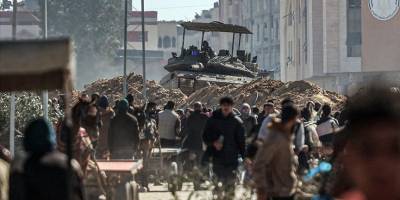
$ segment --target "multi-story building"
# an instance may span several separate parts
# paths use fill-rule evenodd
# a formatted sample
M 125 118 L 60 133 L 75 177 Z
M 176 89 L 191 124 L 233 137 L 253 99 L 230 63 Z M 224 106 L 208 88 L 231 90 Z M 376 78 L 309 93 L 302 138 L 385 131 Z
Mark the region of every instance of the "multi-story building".
M 274 78 L 279 79 L 280 73 L 280 37 L 279 33 L 280 5 L 279 0 L 252 0 L 253 14 L 253 18 L 252 16 L 254 22 L 253 27 L 253 54 L 258 57 L 258 62 L 263 68 L 263 69 L 274 73 Z
M 129 11 L 128 14 L 128 36 L 127 34 L 128 48 L 131 49 L 142 49 L 142 38 L 141 11 Z M 145 40 L 146 50 L 158 50 L 158 32 L 157 11 L 145 11 L 144 16 L 145 14 Z
M 220 21 L 219 7 L 219 3 L 217 1 L 212 8 L 208 10 L 203 10 L 200 14 L 196 14 L 195 18 L 191 21 L 194 22 L 198 22 L 207 23 L 215 21 Z M 187 48 L 191 45 L 198 46 L 196 47 L 201 47 L 202 33 L 197 31 L 190 31 L 186 30 L 185 35 L 185 48 Z M 223 44 L 220 40 L 221 33 L 217 33 L 209 32 L 204 34 L 204 40 L 208 42 L 212 48 L 218 52 L 219 51 L 217 50 L 224 49 Z M 179 28 L 178 37 L 178 44 L 181 45 L 182 44 L 183 32 L 183 28 L 181 27 Z M 178 47 L 181 48 L 181 46 Z
M 396 80 L 400 77 L 398 64 L 400 59 L 396 52 L 400 52 L 400 42 L 394 38 L 400 29 L 400 14 L 394 12 L 393 16 L 387 20 L 378 19 L 372 15 L 372 11 L 368 4 L 370 0 L 281 0 L 281 7 L 281 76 L 283 81 L 304 80 L 310 80 L 327 89 L 347 94 L 353 92 L 360 84 L 366 81 L 377 79 Z M 385 9 L 399 10 L 395 4 Z
M 167 64 L 167 60 L 171 57 L 171 52 L 177 52 L 178 48 L 178 22 L 174 21 L 158 21 L 157 18 L 158 13 L 155 11 L 145 11 L 144 15 L 145 17 L 145 38 L 144 36 L 146 51 L 147 78 L 154 80 L 159 80 L 168 72 L 162 67 Z M 142 73 L 142 44 L 143 36 L 142 38 L 141 11 L 129 11 L 128 16 L 128 38 L 127 52 L 129 61 L 130 69 L 138 73 Z M 122 59 L 123 51 L 122 47 L 118 52 L 118 58 Z
M 243 35 L 241 42 L 241 49 L 251 52 L 252 56 L 257 56 L 259 64 L 262 70 L 271 71 L 274 75 L 275 80 L 280 78 L 280 37 L 279 30 L 280 22 L 279 24 L 280 14 L 280 0 L 219 0 L 220 4 L 220 21 L 225 23 L 241 25 L 246 27 L 254 34 L 250 35 Z M 232 36 L 224 34 L 221 38 L 221 42 L 227 49 L 231 49 Z
M 242 25 L 242 21 L 243 17 L 242 12 L 242 0 L 219 0 L 219 21 L 227 24 Z M 232 33 L 220 33 L 219 36 L 220 36 L 219 41 L 221 49 L 225 49 L 230 50 L 232 47 L 233 36 Z M 235 41 L 235 49 L 239 48 L 238 47 L 238 39 L 236 36 Z
M 159 21 L 157 22 L 158 30 L 158 41 L 157 46 L 158 50 L 163 52 L 164 56 L 163 65 L 167 65 L 167 60 L 172 57 L 172 52 L 177 53 L 180 46 L 179 47 L 178 38 L 178 26 L 179 22 L 175 21 Z

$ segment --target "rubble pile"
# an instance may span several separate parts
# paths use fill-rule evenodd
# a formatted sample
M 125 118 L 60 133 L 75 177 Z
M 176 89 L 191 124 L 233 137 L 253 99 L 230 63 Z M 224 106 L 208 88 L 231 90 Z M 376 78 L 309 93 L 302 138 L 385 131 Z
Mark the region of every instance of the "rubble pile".
M 232 96 L 237 104 L 237 106 L 245 102 L 254 105 L 262 106 L 266 100 L 273 100 L 277 103 L 286 98 L 291 98 L 299 105 L 304 105 L 308 101 L 314 101 L 331 104 L 335 109 L 343 107 L 346 98 L 341 95 L 321 89 L 319 86 L 307 81 L 296 81 L 285 83 L 276 80 L 258 79 L 247 84 L 241 85 L 236 85 L 230 84 L 222 86 L 212 85 L 202 88 L 196 91 L 188 97 L 178 89 L 169 90 L 164 88 L 154 81 L 147 81 L 147 89 L 148 99 L 160 105 L 164 105 L 169 100 L 175 101 L 178 107 L 186 107 L 191 105 L 198 100 L 211 107 L 217 106 L 220 98 L 224 96 Z M 123 77 L 119 76 L 111 79 L 102 79 L 85 86 L 84 92 L 90 94 L 97 92 L 108 96 L 111 102 L 123 97 L 122 93 Z M 139 75 L 131 74 L 127 77 L 128 87 L 128 91 L 135 96 L 135 104 L 142 105 L 144 102 L 142 94 L 142 77 Z
M 85 88 L 83 92 L 90 94 L 97 92 L 103 95 L 107 95 L 111 103 L 119 99 L 123 98 L 123 76 L 119 76 L 111 79 L 101 79 L 94 82 L 88 85 L 85 85 Z M 160 105 L 164 105 L 168 100 L 176 101 L 177 105 L 181 105 L 186 102 L 187 96 L 177 89 L 169 90 L 164 88 L 160 85 L 154 81 L 147 81 L 147 92 L 148 100 L 156 103 Z M 143 80 L 141 75 L 136 75 L 132 73 L 127 76 L 128 92 L 134 95 L 136 105 L 141 105 L 145 102 L 142 94 L 143 88 Z
M 212 107 L 218 105 L 218 99 L 224 96 L 230 96 L 234 98 L 235 102 L 239 105 L 246 102 L 252 105 L 256 105 L 260 106 L 264 104 L 266 100 L 270 99 L 279 102 L 286 98 L 290 98 L 295 101 L 298 105 L 303 105 L 308 101 L 317 101 L 321 103 L 326 103 L 331 104 L 334 108 L 338 108 L 342 107 L 346 99 L 344 96 L 331 92 L 322 89 L 318 86 L 308 81 L 297 81 L 285 83 L 280 81 L 263 79 L 259 79 L 250 83 L 240 86 L 229 85 L 220 87 L 215 85 L 201 89 L 190 95 L 185 105 L 190 105 L 197 101 L 202 101 L 207 105 Z

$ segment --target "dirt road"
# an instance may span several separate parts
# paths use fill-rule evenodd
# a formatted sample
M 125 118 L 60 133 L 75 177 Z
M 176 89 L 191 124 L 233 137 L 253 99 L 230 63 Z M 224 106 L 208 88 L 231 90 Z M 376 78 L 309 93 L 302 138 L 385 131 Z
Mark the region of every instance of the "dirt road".
M 174 199 L 174 197 L 171 193 L 167 191 L 167 185 L 157 186 L 150 186 L 150 188 L 151 192 L 141 193 L 140 194 L 140 200 L 195 200 L 209 200 L 213 199 L 212 196 L 212 192 L 210 191 L 198 191 L 194 192 L 191 184 L 187 183 L 188 184 L 184 184 L 182 191 L 178 192 L 177 196 Z M 243 188 L 239 187 L 236 192 L 236 198 L 234 199 L 251 199 L 249 200 L 255 199 L 255 198 L 254 194 L 252 199 L 248 193 L 247 195 L 245 191 Z

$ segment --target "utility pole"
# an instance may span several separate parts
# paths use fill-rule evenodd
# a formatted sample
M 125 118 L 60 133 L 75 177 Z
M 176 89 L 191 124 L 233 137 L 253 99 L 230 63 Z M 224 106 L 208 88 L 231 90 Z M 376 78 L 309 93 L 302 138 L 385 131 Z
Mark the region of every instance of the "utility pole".
M 126 97 L 128 92 L 127 85 L 127 68 L 126 70 L 127 64 L 127 41 L 128 17 L 128 0 L 125 0 L 125 5 L 124 22 L 124 52 L 123 75 L 123 93 L 124 97 Z
M 47 0 L 41 0 L 42 14 L 42 35 L 43 39 L 47 39 Z M 48 91 L 46 90 L 45 89 L 42 93 L 42 99 L 43 113 L 43 117 L 46 119 L 48 119 Z
M 144 5 L 144 0 L 141 0 L 141 9 L 142 27 L 142 56 L 143 74 L 143 92 L 142 92 L 145 102 L 147 102 L 147 95 L 146 78 L 146 68 L 145 51 L 145 44 L 146 40 L 145 27 L 145 22 Z
M 15 152 L 15 106 L 16 108 L 15 101 L 15 92 L 11 92 L 10 97 L 10 122 L 9 126 L 10 132 L 10 141 L 9 139 L 10 145 L 10 151 L 12 156 L 14 156 Z M 12 39 L 15 40 L 16 40 L 17 16 L 17 0 L 13 0 L 13 5 L 12 24 Z

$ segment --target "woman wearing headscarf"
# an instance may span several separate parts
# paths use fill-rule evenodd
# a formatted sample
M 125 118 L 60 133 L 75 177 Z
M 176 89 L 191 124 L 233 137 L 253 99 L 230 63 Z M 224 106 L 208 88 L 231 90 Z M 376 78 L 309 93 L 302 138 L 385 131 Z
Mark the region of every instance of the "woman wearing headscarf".
M 250 105 L 247 103 L 243 103 L 241 108 L 240 111 L 240 118 L 242 119 L 245 130 L 246 137 L 247 139 L 247 143 L 250 143 L 256 136 L 257 120 L 256 116 L 255 116 L 252 114 Z

